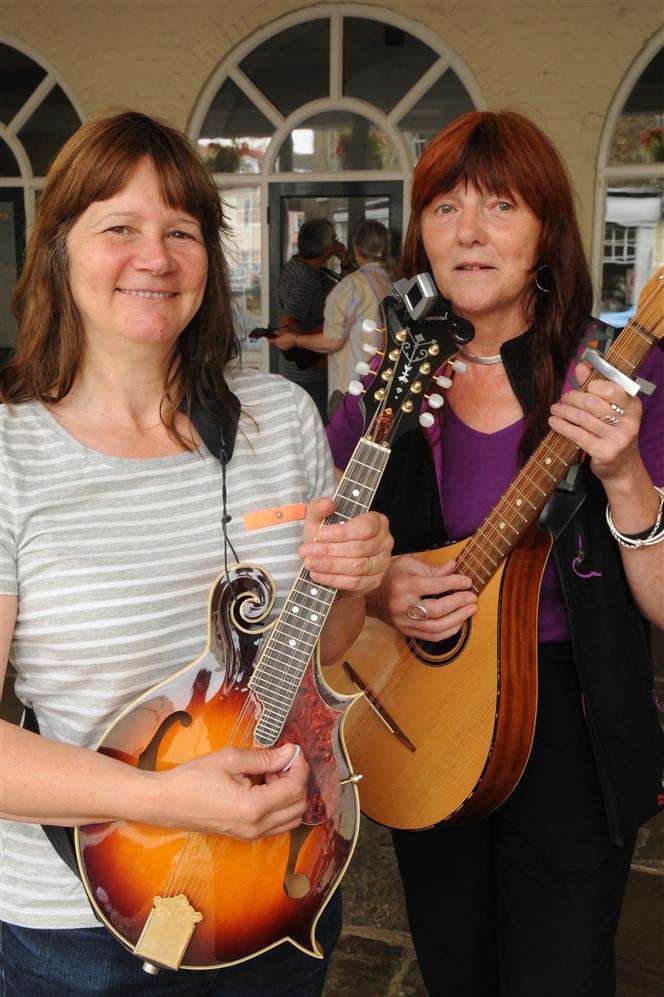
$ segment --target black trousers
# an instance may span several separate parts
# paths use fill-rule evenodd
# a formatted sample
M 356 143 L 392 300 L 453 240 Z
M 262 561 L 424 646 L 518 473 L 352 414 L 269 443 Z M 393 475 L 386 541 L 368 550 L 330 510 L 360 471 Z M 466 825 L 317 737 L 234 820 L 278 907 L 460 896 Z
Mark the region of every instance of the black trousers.
M 393 832 L 412 934 L 425 985 L 431 997 L 612 997 L 615 993 L 614 941 L 636 834 L 619 847 L 609 840 L 597 774 L 583 714 L 581 691 L 568 644 L 540 645 L 538 714 L 533 749 L 523 778 L 509 799 L 494 814 L 475 824 L 445 825 L 421 832 Z

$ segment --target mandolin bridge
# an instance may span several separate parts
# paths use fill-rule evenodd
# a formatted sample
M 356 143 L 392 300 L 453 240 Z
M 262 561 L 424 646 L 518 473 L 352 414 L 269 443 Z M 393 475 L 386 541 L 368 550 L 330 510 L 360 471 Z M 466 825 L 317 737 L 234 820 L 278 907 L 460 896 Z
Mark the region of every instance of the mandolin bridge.
M 362 679 L 346 659 L 343 663 L 343 669 L 353 683 L 364 695 L 367 702 L 378 717 L 403 746 L 414 753 L 417 749 L 386 709 L 375 692 Z
M 196 924 L 202 920 L 203 915 L 194 910 L 183 893 L 173 897 L 153 897 L 153 906 L 134 950 L 134 955 L 150 963 L 177 970 L 188 946 Z

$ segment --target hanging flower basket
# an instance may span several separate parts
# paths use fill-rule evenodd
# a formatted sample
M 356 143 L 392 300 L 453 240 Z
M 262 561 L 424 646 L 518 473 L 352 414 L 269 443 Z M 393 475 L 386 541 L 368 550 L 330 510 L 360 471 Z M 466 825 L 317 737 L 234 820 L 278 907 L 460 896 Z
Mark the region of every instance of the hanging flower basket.
M 664 127 L 660 126 L 656 126 L 641 133 L 639 137 L 646 154 L 648 161 L 657 163 L 664 162 Z

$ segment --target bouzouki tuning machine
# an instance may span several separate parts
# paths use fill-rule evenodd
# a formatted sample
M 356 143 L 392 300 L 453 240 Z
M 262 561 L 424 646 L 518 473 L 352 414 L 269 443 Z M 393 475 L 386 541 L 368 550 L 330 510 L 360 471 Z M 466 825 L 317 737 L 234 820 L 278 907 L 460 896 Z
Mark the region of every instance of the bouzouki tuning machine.
M 349 383 L 348 388 L 348 393 L 354 396 L 360 396 L 364 393 L 365 389 L 360 381 L 353 380 Z
M 606 379 L 616 384 L 630 396 L 634 397 L 640 392 L 647 395 L 651 395 L 655 389 L 655 385 L 643 378 L 632 379 L 611 364 L 600 354 L 595 350 L 589 347 L 583 351 L 582 359 L 587 363 L 598 373 Z
M 440 387 L 444 389 L 449 389 L 452 385 L 452 379 L 444 375 L 439 375 L 434 378 L 435 383 Z
M 463 360 L 454 359 L 446 362 L 451 366 L 455 373 L 466 373 L 468 369 L 467 365 Z
M 355 372 L 363 376 L 369 374 L 371 369 L 369 364 L 365 362 L 361 361 L 355 365 Z
M 367 318 L 362 321 L 361 328 L 362 332 L 366 334 L 371 334 L 377 332 L 384 335 L 385 330 L 378 327 L 375 321 Z
M 433 426 L 435 419 L 431 412 L 423 412 L 419 417 L 419 422 L 422 427 L 426 429 L 430 428 Z
M 371 356 L 379 355 L 383 355 L 381 351 L 376 347 L 368 343 L 364 343 L 361 350 Z

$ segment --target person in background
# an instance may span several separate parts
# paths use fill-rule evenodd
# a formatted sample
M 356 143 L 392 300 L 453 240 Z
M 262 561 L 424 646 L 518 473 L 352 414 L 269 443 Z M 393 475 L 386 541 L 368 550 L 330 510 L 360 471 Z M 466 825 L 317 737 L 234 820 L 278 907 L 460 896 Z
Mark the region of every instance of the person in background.
M 321 271 L 333 255 L 339 259 L 343 273 L 349 272 L 352 266 L 349 253 L 344 245 L 337 241 L 332 223 L 327 218 L 314 218 L 303 223 L 298 234 L 298 252 L 286 263 L 279 279 L 278 292 L 279 315 L 278 322 L 278 334 L 271 343 L 283 352 L 295 348 L 295 337 L 299 337 L 300 356 L 305 362 L 300 364 L 282 354 L 279 359 L 279 373 L 303 387 L 312 397 L 324 418 L 327 407 L 326 378 L 326 363 L 324 357 L 310 356 L 310 365 L 306 366 L 306 351 L 309 347 L 308 336 L 322 334 L 325 299 L 332 285 L 330 279 Z
M 329 294 L 325 303 L 323 331 L 303 338 L 292 332 L 290 338 L 282 341 L 294 347 L 306 344 L 308 349 L 327 355 L 328 413 L 331 417 L 349 382 L 356 376 L 355 367 L 358 362 L 367 359 L 361 348 L 364 341 L 380 346 L 379 333 L 368 335 L 361 330 L 363 320 L 371 319 L 381 326 L 380 303 L 389 292 L 394 276 L 394 262 L 390 256 L 390 238 L 388 230 L 378 221 L 366 219 L 356 229 L 353 241 L 353 249 L 358 269 L 345 277 Z

